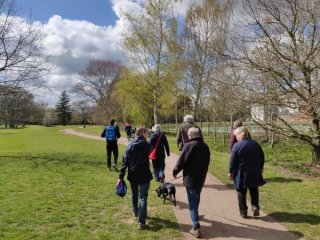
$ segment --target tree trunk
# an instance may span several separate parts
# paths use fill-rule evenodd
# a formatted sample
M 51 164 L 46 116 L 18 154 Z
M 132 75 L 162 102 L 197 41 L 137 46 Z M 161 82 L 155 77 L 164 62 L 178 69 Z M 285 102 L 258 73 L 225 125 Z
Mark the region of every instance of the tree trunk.
M 315 166 L 320 166 L 320 137 L 314 137 L 312 140 L 311 146 L 312 156 L 312 165 Z
M 157 106 L 157 99 L 156 92 L 154 89 L 153 98 L 153 110 L 154 120 L 154 124 L 157 124 L 158 123 L 158 119 L 157 112 L 158 111 Z
M 319 120 L 317 119 L 313 119 L 311 124 L 312 134 L 311 150 L 312 152 L 312 164 L 313 166 L 318 165 L 319 167 L 320 163 L 320 143 L 319 126 Z

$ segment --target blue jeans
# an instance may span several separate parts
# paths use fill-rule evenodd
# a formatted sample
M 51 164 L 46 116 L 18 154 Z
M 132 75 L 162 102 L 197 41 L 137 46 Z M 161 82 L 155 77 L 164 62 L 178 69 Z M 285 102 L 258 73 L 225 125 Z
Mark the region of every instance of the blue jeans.
M 202 188 L 198 189 L 194 189 L 187 187 L 186 188 L 189 205 L 189 209 L 192 222 L 193 226 L 193 229 L 200 229 L 199 216 L 198 211 L 200 200 L 200 196 Z
M 164 174 L 165 168 L 165 164 L 159 164 L 159 161 L 158 160 L 154 160 L 153 162 L 152 160 L 153 170 L 154 168 L 154 173 L 156 181 L 160 181 L 160 180 L 165 178 L 165 172 Z
M 146 183 L 139 184 L 134 182 L 130 182 L 132 194 L 132 209 L 134 214 L 138 216 L 138 223 L 146 224 L 147 212 L 147 205 L 148 191 L 150 186 L 150 182 Z

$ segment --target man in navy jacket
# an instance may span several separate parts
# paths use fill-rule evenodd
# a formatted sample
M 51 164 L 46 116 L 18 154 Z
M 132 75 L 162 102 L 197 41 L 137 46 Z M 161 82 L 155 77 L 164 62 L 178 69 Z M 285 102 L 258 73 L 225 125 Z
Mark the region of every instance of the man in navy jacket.
M 262 174 L 265 160 L 263 151 L 260 145 L 256 141 L 249 139 L 249 132 L 247 128 L 242 126 L 234 129 L 234 134 L 238 141 L 233 146 L 231 152 L 229 167 L 229 177 L 234 181 L 234 185 L 237 191 L 240 214 L 243 218 L 247 218 L 247 210 L 246 197 L 247 189 L 249 189 L 251 200 L 252 211 L 254 216 L 259 216 L 259 194 L 258 187 L 265 184 Z

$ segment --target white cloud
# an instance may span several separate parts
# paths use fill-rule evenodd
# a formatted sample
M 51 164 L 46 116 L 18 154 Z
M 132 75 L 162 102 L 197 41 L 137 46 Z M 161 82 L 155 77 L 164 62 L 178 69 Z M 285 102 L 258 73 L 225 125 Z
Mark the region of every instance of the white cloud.
M 124 17 L 123 12 L 141 12 L 141 3 L 145 0 L 111 0 L 114 12 L 118 18 L 113 26 L 98 26 L 88 21 L 72 20 L 64 19 L 57 15 L 52 16 L 47 23 L 43 24 L 38 22 L 34 24 L 41 25 L 43 32 L 43 39 L 44 53 L 52 56 L 51 60 L 54 66 L 52 72 L 46 76 L 47 87 L 51 89 L 49 96 L 47 90 L 37 91 L 37 95 L 42 102 L 48 103 L 49 106 L 54 106 L 63 90 L 69 91 L 79 81 L 79 77 L 78 73 L 83 69 L 90 59 L 101 59 L 125 61 L 121 46 L 121 33 L 126 30 L 127 25 Z M 175 13 L 184 16 L 190 3 L 198 2 L 194 0 L 177 0 L 175 8 Z
M 116 61 L 125 59 L 121 49 L 120 36 L 122 26 L 117 24 L 114 26 L 108 26 L 104 27 L 95 25 L 90 22 L 64 19 L 57 15 L 51 17 L 47 23 L 42 25 L 42 29 L 44 54 L 52 56 L 50 58 L 53 65 L 53 69 L 49 75 L 45 76 L 46 80 L 46 86 L 51 89 L 53 94 L 54 94 L 63 90 L 69 91 L 79 81 L 79 77 L 78 73 L 82 70 L 91 59 L 104 59 Z M 58 101 L 59 93 L 56 97 L 55 101 L 51 102 L 55 99 L 51 96 L 47 99 L 46 89 L 42 91 L 37 91 L 40 101 L 49 103 L 48 105 L 53 106 Z

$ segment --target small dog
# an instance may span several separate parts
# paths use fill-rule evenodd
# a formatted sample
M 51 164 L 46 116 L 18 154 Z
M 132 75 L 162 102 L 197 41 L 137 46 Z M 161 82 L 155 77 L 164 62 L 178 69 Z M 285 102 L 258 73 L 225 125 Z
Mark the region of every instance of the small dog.
M 170 201 L 174 204 L 172 205 L 176 206 L 176 197 L 175 199 L 176 190 L 175 186 L 171 183 L 167 182 L 165 183 L 161 183 L 161 185 L 155 190 L 157 193 L 159 198 L 160 197 L 162 196 L 164 200 L 163 203 L 165 203 L 166 198 L 169 194 L 170 198 Z

